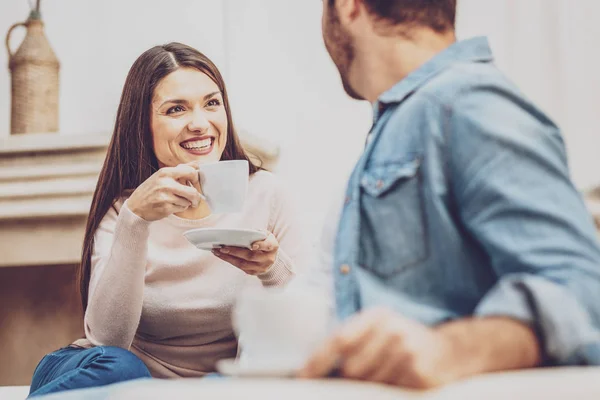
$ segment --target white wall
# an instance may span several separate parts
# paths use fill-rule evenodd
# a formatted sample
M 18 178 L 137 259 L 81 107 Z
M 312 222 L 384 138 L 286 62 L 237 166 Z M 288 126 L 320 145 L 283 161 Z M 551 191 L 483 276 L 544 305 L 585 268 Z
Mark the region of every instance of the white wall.
M 111 131 L 121 90 L 128 68 L 137 56 L 152 45 L 176 40 L 192 45 L 207 54 L 221 68 L 229 87 L 234 115 L 238 125 L 279 143 L 283 150 L 279 173 L 294 189 L 294 195 L 303 206 L 308 227 L 318 227 L 327 203 L 334 199 L 333 187 L 342 184 L 360 151 L 371 121 L 369 105 L 349 100 L 342 89 L 337 72 L 322 44 L 320 29 L 321 2 L 314 0 L 180 0 L 176 1 L 140 0 L 41 0 L 48 36 L 61 62 L 60 124 L 63 134 L 81 134 Z M 578 185 L 584 187 L 600 183 L 600 163 L 598 159 L 600 114 L 596 111 L 600 102 L 600 59 L 595 39 L 600 38 L 600 25 L 596 25 L 595 16 L 600 15 L 600 3 L 596 0 L 459 0 L 459 36 L 464 37 L 489 33 L 500 66 L 545 110 L 563 126 L 571 157 L 573 174 Z M 9 98 L 10 90 L 6 54 L 0 50 L 0 135 L 8 135 Z M 0 5 L 0 32 L 6 32 L 12 23 L 26 19 L 27 0 L 1 0 Z M 13 47 L 19 43 L 21 36 L 14 35 Z
M 295 194 L 306 213 L 305 220 L 309 228 L 318 229 L 329 203 L 343 190 L 346 177 L 361 151 L 371 123 L 371 110 L 368 104 L 350 100 L 343 91 L 337 70 L 330 60 L 322 43 L 320 25 L 321 1 L 253 0 L 249 1 L 229 1 L 225 19 L 229 27 L 227 38 L 229 80 L 235 117 L 240 124 L 256 133 L 276 140 L 282 147 L 281 161 L 278 173 L 293 185 Z
M 576 184 L 583 189 L 600 184 L 600 48 L 597 43 L 600 36 L 600 26 L 597 22 L 597 17 L 600 13 L 600 0 L 458 0 L 460 5 L 458 23 L 458 35 L 463 38 L 484 34 L 489 36 L 499 67 L 509 75 L 531 99 L 562 127 L 569 153 L 572 174 Z
M 61 63 L 60 80 L 60 129 L 63 134 L 80 134 L 106 132 L 111 131 L 123 83 L 130 66 L 141 53 L 152 46 L 174 40 L 182 41 L 201 49 L 219 65 L 223 65 L 225 56 L 222 44 L 223 18 L 223 7 L 219 1 L 201 0 L 179 0 L 175 2 L 140 0 L 104 0 L 100 1 L 64 0 L 42 0 L 42 13 L 46 26 L 46 34 Z M 10 82 L 5 51 L 0 51 L 0 136 L 9 132 Z M 12 23 L 24 20 L 28 14 L 27 0 L 3 0 L 0 4 L 0 32 L 4 35 Z M 16 32 L 12 41 L 14 50 L 20 43 L 23 33 L 22 27 Z

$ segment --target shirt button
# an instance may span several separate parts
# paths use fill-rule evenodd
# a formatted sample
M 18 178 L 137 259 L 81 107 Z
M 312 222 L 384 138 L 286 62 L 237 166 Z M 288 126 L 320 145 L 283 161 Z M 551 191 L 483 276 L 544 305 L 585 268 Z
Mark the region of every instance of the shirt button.
M 382 180 L 378 180 L 376 184 L 377 188 L 380 189 L 384 186 L 384 182 Z
M 340 271 L 343 275 L 347 275 L 350 271 L 350 266 L 346 264 L 345 264 L 340 267 Z
M 345 199 L 344 203 L 346 204 L 344 205 L 348 205 L 351 201 L 351 200 L 350 196 L 346 196 Z

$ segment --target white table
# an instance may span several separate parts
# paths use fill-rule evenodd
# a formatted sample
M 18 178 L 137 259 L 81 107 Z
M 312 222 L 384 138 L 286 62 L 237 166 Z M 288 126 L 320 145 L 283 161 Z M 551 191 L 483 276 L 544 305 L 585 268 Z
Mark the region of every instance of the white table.
M 267 379 L 213 379 L 147 380 L 116 385 L 95 389 L 60 393 L 56 395 L 43 397 L 44 400 L 62 399 L 67 400 L 81 399 L 92 400 L 110 399 L 119 400 L 131 399 L 206 400 L 234 399 L 255 400 L 337 400 L 397 400 L 412 399 L 425 400 L 476 399 L 495 400 L 499 399 L 588 400 L 600 400 L 600 367 L 596 368 L 563 368 L 543 369 L 485 375 L 457 383 L 438 390 L 426 392 L 416 392 L 380 385 L 334 379 L 330 380 L 314 381 Z

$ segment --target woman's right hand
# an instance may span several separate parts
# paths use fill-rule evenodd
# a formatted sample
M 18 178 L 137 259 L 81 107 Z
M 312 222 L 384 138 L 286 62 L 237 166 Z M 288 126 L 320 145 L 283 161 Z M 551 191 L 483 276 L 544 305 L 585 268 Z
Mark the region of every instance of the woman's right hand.
M 198 207 L 202 197 L 195 187 L 199 187 L 197 165 L 193 164 L 182 164 L 175 167 L 166 167 L 162 168 L 156 172 L 139 186 L 132 194 L 127 201 L 127 205 L 132 212 L 141 218 L 147 221 L 154 221 L 162 219 L 172 214 L 180 212 L 192 207 Z M 194 187 L 185 184 L 189 181 Z

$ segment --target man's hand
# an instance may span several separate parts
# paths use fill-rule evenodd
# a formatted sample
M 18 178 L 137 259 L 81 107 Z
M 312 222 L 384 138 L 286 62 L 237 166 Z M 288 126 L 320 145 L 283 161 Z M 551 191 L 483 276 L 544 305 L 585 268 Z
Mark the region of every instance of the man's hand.
M 316 352 L 298 376 L 305 378 L 314 378 L 325 377 L 337 367 L 342 377 L 416 388 L 432 388 L 454 380 L 453 367 L 461 362 L 453 353 L 451 340 L 441 333 L 433 329 L 402 317 L 392 311 L 377 309 L 363 312 L 352 319 L 345 325 Z
M 366 310 L 351 319 L 313 355 L 299 374 L 300 378 L 319 378 L 327 376 L 337 368 L 342 377 L 382 383 L 418 389 L 429 389 L 480 373 L 534 367 L 539 363 L 540 357 L 539 343 L 532 329 L 524 323 L 504 317 L 468 318 L 456 320 L 433 328 L 405 318 L 389 310 Z

